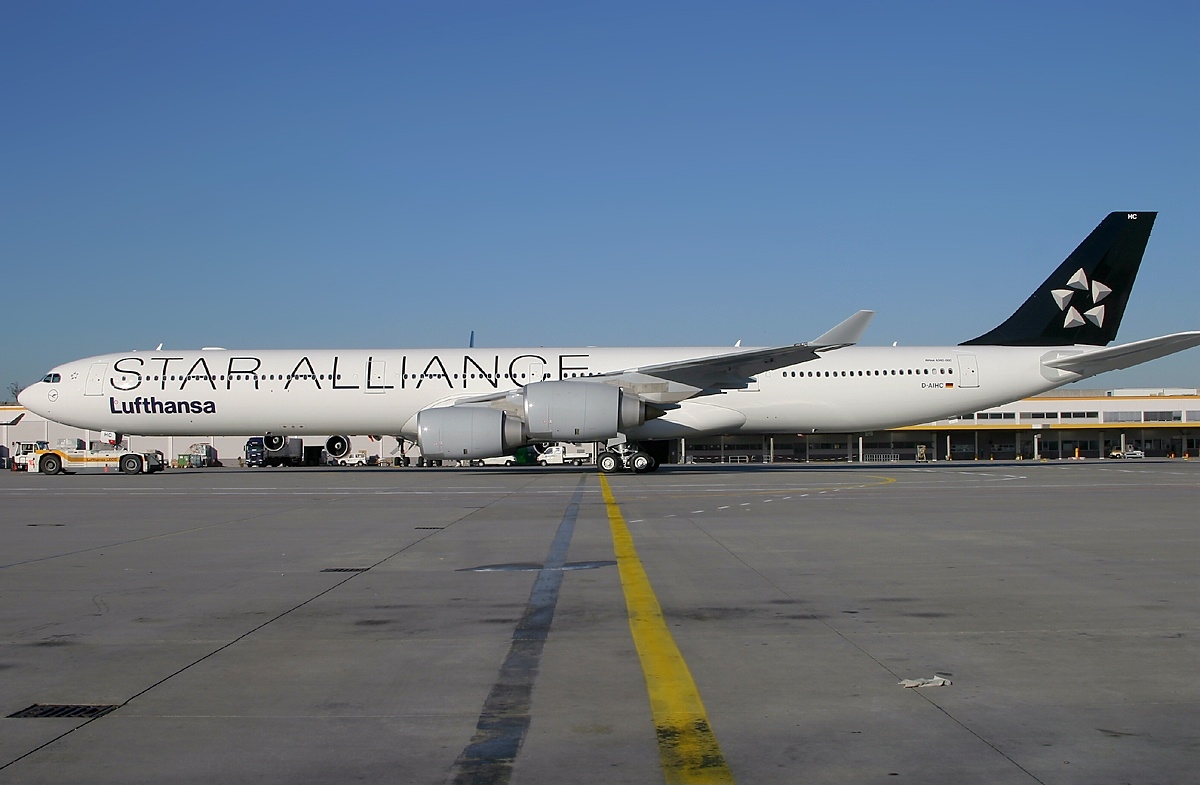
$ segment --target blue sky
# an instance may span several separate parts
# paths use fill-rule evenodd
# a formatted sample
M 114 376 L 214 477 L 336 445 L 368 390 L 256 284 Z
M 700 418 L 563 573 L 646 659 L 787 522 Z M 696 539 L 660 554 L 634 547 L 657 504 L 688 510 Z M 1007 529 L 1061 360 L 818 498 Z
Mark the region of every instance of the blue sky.
M 0 254 L 10 327 L 0 339 L 0 383 L 33 381 L 52 365 L 91 354 L 135 348 L 221 346 L 246 348 L 463 346 L 474 329 L 478 345 L 762 345 L 806 341 L 861 307 L 880 312 L 863 343 L 948 344 L 971 338 L 1002 322 L 1108 211 L 1158 210 L 1159 218 L 1122 327 L 1121 341 L 1200 327 L 1200 144 L 1200 7 L 1193 2 L 814 3 L 154 2 L 9 2 L 0 13 L 0 65 L 4 118 L 0 126 Z M 1089 382 L 1087 386 L 1200 386 L 1200 349 Z

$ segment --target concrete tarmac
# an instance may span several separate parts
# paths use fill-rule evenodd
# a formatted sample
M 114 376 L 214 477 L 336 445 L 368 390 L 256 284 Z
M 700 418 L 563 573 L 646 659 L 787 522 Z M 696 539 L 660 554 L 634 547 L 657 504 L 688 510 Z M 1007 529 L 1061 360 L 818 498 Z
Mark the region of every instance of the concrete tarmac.
M 724 781 L 748 783 L 1195 783 L 1200 762 L 1200 461 L 1142 461 L 845 466 L 667 467 L 652 475 L 609 474 L 610 505 L 592 469 L 180 469 L 152 476 L 0 474 L 0 783 L 638 783 Z M 670 690 L 686 690 L 688 676 L 706 715 L 684 723 L 710 732 L 718 745 L 693 769 L 670 723 Z M 97 718 L 13 718 L 28 707 L 48 705 L 117 707 Z M 614 530 L 625 524 L 636 552 L 615 566 Z M 657 607 L 668 636 L 634 639 Z M 905 689 L 898 682 L 934 676 L 951 684 Z

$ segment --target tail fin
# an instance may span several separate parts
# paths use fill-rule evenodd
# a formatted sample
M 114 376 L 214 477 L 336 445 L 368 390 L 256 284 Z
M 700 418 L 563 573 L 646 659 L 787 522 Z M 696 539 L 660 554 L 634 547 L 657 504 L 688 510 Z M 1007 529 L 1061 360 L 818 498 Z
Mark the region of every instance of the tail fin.
M 961 345 L 1004 345 L 1033 346 L 1086 345 L 1103 346 L 1115 339 L 1157 212 L 1115 212 L 1109 214 L 1017 311 L 999 327 Z

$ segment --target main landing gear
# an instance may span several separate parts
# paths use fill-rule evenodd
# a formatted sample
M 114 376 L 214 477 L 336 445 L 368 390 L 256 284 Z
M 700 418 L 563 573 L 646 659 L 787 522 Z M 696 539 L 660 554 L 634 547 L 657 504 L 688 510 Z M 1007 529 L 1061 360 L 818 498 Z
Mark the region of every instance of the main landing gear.
M 635 473 L 644 473 L 656 471 L 659 467 L 659 462 L 651 455 L 627 444 L 616 445 L 601 453 L 597 458 L 597 465 L 602 473 L 610 473 L 629 470 Z

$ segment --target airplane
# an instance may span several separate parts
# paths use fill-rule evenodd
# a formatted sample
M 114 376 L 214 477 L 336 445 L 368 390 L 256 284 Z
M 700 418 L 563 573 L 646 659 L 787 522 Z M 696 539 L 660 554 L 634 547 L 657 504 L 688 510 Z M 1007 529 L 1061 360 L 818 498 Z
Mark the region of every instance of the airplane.
M 637 446 L 644 441 L 723 434 L 862 432 L 917 424 L 1008 403 L 1111 370 L 1125 368 L 1200 345 L 1200 331 L 1181 332 L 1112 347 L 1157 214 L 1153 212 L 1115 212 L 1108 215 L 1005 323 L 959 345 L 935 347 L 857 346 L 874 312 L 862 310 L 809 342 L 772 347 L 427 349 L 134 351 L 90 357 L 58 366 L 18 396 L 22 406 L 48 419 L 81 428 L 137 435 L 263 435 L 268 449 L 281 449 L 289 437 L 315 434 L 393 434 L 416 443 L 426 460 L 473 460 L 510 454 L 523 445 L 545 441 L 606 442 L 596 461 L 601 471 L 654 471 L 658 462 Z M 349 447 L 349 437 L 334 435 L 326 446 L 332 454 Z

